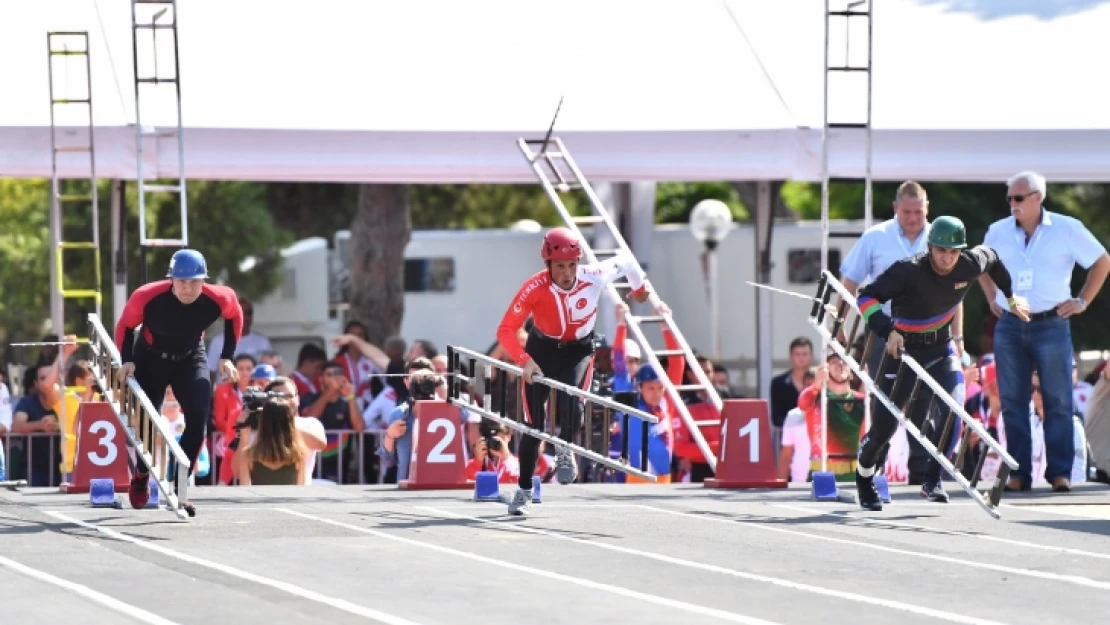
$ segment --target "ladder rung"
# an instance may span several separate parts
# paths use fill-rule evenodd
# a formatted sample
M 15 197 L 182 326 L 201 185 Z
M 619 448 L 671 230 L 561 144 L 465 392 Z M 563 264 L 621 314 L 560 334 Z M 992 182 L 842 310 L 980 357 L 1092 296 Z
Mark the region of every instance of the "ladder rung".
M 680 392 L 689 391 L 701 391 L 706 389 L 705 385 L 697 384 L 688 384 L 686 385 L 676 385 L 675 389 Z
M 629 316 L 634 320 L 639 323 L 659 323 L 664 322 L 668 317 L 660 316 Z
M 50 50 L 49 53 L 52 56 L 81 56 L 88 55 L 88 50 Z
M 58 153 L 82 153 L 91 152 L 91 146 L 55 146 L 54 151 Z
M 186 242 L 179 239 L 146 239 L 140 242 L 140 245 L 146 247 L 186 247 Z
M 63 241 L 58 243 L 58 247 L 61 249 L 95 249 L 99 247 L 96 243 L 90 241 L 76 242 L 69 242 Z
M 853 72 L 869 72 L 870 68 L 862 66 L 828 66 L 826 71 Z
M 862 236 L 863 232 L 842 231 L 844 232 L 829 232 L 828 234 L 829 238 L 857 238 Z
M 588 225 L 604 223 L 604 218 L 597 215 L 591 215 L 589 216 L 576 216 L 572 217 L 572 221 L 577 225 Z
M 171 22 L 172 23 L 153 23 L 155 24 L 147 23 L 137 23 L 133 25 L 137 29 L 149 29 L 153 30 L 164 29 L 172 29 L 176 28 L 176 24 Z
M 180 185 L 142 185 L 143 190 L 146 192 L 171 192 L 180 193 L 181 189 Z
M 831 11 L 827 14 L 830 16 L 851 17 L 866 16 L 870 16 L 870 11 L 864 11 L 842 10 L 840 11 Z
M 93 198 L 89 195 L 59 194 L 57 197 L 59 201 L 64 202 L 91 202 Z
M 99 291 L 90 289 L 80 290 L 67 290 L 63 289 L 61 292 L 61 296 L 66 299 L 94 299 L 99 300 L 101 299 L 101 295 Z
M 595 255 L 601 254 L 612 255 L 618 255 L 622 253 L 622 250 L 618 249 L 598 249 L 593 251 Z
M 622 289 L 632 289 L 631 285 L 627 282 L 613 282 L 612 284 L 615 288 Z
M 162 83 L 169 84 L 177 83 L 177 78 L 140 77 L 135 80 L 139 83 L 164 84 Z
M 699 420 L 701 421 L 696 420 L 694 425 L 698 427 L 713 426 L 719 426 L 722 422 L 719 420 Z
M 64 99 L 56 99 L 52 100 L 52 105 L 65 104 L 91 104 L 91 98 L 86 98 L 68 99 L 62 98 Z
M 868 128 L 869 124 L 865 123 L 829 123 L 827 127 L 834 129 L 864 129 Z
M 683 356 L 685 352 L 680 349 L 678 350 L 661 350 L 652 352 L 658 357 L 663 356 Z
M 145 138 L 148 137 L 163 138 L 178 137 L 180 133 L 175 129 L 169 129 L 159 130 L 147 132 L 140 132 L 140 136 Z

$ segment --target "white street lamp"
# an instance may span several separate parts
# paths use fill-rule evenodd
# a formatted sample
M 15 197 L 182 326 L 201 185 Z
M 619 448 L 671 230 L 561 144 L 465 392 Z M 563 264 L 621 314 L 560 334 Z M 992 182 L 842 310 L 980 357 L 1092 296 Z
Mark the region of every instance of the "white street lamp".
M 719 244 L 727 235 L 733 226 L 731 210 L 724 202 L 714 199 L 707 199 L 699 202 L 694 208 L 690 216 L 690 228 L 694 237 L 705 245 L 708 260 L 711 327 L 714 359 L 720 359 L 720 342 L 718 288 L 718 261 L 716 251 Z

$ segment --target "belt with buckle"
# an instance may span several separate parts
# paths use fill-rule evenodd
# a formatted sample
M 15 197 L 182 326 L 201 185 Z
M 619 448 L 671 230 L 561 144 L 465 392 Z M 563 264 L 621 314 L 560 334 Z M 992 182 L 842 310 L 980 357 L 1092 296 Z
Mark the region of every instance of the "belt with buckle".
M 1058 317 L 1058 314 L 1055 308 L 1050 309 L 1036 313 L 1030 313 L 1030 321 L 1038 321 L 1046 319 Z
M 559 349 L 575 347 L 583 347 L 592 345 L 594 338 L 594 332 L 592 331 L 585 337 L 571 341 L 563 341 L 546 335 L 540 332 L 533 327 L 532 334 L 542 342 L 550 344 Z
M 943 330 L 937 330 L 926 332 L 906 332 L 903 336 L 903 341 L 905 346 L 924 346 L 947 342 L 951 337 L 950 326 L 946 326 Z
M 177 362 L 185 359 L 193 355 L 196 350 L 189 350 L 188 352 L 178 353 L 163 352 L 152 347 L 144 342 L 142 346 L 147 352 L 162 359 Z

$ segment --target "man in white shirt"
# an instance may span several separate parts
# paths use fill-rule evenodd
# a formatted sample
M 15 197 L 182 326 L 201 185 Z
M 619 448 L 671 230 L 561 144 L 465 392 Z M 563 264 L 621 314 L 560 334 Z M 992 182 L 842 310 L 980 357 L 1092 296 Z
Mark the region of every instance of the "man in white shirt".
M 1089 302 L 1097 295 L 1110 271 L 1110 254 L 1079 220 L 1043 209 L 1047 193 L 1045 177 L 1026 170 L 1009 179 L 1007 197 L 1012 215 L 991 224 L 983 243 L 995 250 L 1009 272 L 1015 293 L 1028 299 L 1031 319 L 1027 324 L 1008 312 L 1003 296 L 988 277 L 979 280 L 993 313 L 999 317 L 994 336 L 994 347 L 1008 451 L 1020 466 L 1012 472 L 1006 490 L 1029 490 L 1032 484 L 1032 434 L 1028 415 L 1032 392 L 1032 371 L 1039 371 L 1044 407 L 1045 478 L 1057 492 L 1069 491 L 1074 451 L 1072 373 L 1071 361 L 1073 352 L 1069 318 L 1085 311 Z M 1072 297 L 1070 283 L 1076 263 L 1090 270 L 1078 297 Z
M 238 300 L 243 313 L 243 322 L 241 338 L 236 345 L 235 357 L 241 354 L 250 354 L 258 363 L 264 351 L 274 351 L 269 339 L 263 335 L 252 331 L 254 309 L 251 301 L 239 295 Z M 224 335 L 220 334 L 212 338 L 207 351 L 208 355 L 208 367 L 213 376 L 216 375 L 219 359 L 224 343 Z

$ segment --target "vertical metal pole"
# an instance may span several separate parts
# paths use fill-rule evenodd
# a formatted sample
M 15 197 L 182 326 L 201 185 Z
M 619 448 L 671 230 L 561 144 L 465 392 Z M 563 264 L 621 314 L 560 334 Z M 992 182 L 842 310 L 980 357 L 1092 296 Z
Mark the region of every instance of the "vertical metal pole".
M 174 58 L 174 81 L 176 92 L 178 131 L 177 135 L 178 147 L 179 196 L 181 220 L 181 239 L 183 247 L 188 247 L 188 222 L 184 140 L 181 95 L 181 82 L 179 58 L 178 33 L 178 6 L 175 0 L 173 4 L 173 36 Z
M 102 318 L 102 280 L 100 250 L 98 181 L 96 173 L 95 156 L 94 121 L 92 90 L 91 48 L 87 32 L 85 36 L 87 90 L 89 122 L 88 127 L 89 136 L 90 184 L 92 231 L 92 240 L 93 246 L 96 296 L 94 299 L 95 311 L 98 318 Z
M 47 36 L 48 58 L 49 99 L 51 130 L 50 129 L 52 161 L 49 226 L 51 239 L 50 254 L 50 294 L 51 320 L 54 332 L 61 339 L 64 335 L 64 305 L 62 295 L 62 277 L 59 262 L 61 253 L 60 244 L 62 237 L 62 227 L 60 197 L 61 184 L 58 177 L 57 164 L 57 152 L 53 64 L 52 43 L 49 32 Z
M 825 0 L 825 37 L 823 95 L 822 169 L 821 235 L 821 265 L 822 273 L 828 270 L 829 232 L 829 158 L 828 151 L 829 129 L 829 51 L 830 42 L 829 33 L 830 10 L 829 0 Z M 822 439 L 821 446 L 821 472 L 827 471 L 827 412 L 828 408 L 827 395 L 827 384 L 822 383 L 820 390 L 820 406 Z M 827 345 L 822 337 L 819 365 L 825 364 Z
M 113 323 L 118 323 L 127 299 L 127 272 L 125 248 L 126 219 L 123 206 L 123 183 L 119 180 L 111 180 L 111 231 L 113 282 Z
M 708 260 L 710 307 L 710 319 L 713 357 L 716 361 L 721 358 L 720 315 L 719 304 L 719 274 L 718 241 L 709 238 L 706 242 Z

